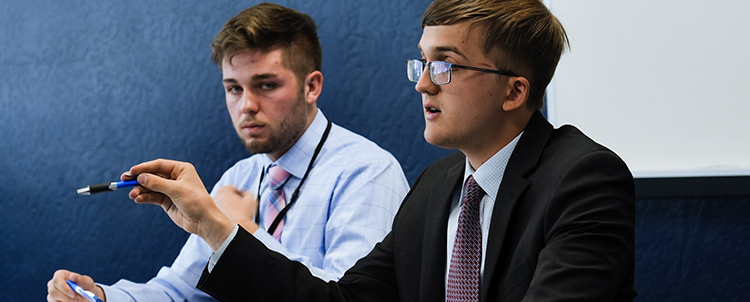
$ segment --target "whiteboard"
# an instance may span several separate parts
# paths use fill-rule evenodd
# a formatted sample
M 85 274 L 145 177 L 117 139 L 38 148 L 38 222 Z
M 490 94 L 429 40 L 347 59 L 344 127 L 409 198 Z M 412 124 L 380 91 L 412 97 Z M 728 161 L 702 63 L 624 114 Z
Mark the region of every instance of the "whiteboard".
M 747 88 L 750 84 L 750 1 L 704 1 L 700 0 L 668 1 L 630 0 L 626 1 L 576 0 L 546 0 L 546 4 L 566 29 L 572 48 L 562 55 L 553 81 L 547 91 L 549 120 L 556 126 L 572 123 L 593 139 L 613 150 L 624 159 L 636 177 L 746 176 L 750 174 L 750 99 Z

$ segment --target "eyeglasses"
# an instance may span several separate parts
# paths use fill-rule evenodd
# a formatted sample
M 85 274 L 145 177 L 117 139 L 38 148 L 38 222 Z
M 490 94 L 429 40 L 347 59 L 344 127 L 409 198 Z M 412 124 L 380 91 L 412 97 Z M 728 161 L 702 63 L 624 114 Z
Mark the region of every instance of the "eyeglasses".
M 453 64 L 442 61 L 432 61 L 428 63 L 423 59 L 409 59 L 407 62 L 407 77 L 412 82 L 418 82 L 424 71 L 425 65 L 428 67 L 430 79 L 435 85 L 444 85 L 451 82 L 451 74 L 453 68 L 459 68 L 477 71 L 492 73 L 509 76 L 518 76 L 517 74 L 507 71 L 487 69 L 475 67 Z

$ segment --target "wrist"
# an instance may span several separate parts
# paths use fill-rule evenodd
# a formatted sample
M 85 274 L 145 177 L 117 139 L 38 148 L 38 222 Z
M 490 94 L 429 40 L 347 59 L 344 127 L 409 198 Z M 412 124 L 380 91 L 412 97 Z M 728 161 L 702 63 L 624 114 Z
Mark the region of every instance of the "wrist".
M 244 229 L 249 233 L 253 234 L 259 229 L 259 225 L 251 220 L 247 221 L 245 221 L 239 224 Z
M 210 217 L 214 218 L 206 219 L 200 223 L 201 228 L 198 229 L 197 235 L 203 239 L 211 247 L 213 251 L 217 251 L 230 235 L 236 225 L 219 210 L 218 213 Z

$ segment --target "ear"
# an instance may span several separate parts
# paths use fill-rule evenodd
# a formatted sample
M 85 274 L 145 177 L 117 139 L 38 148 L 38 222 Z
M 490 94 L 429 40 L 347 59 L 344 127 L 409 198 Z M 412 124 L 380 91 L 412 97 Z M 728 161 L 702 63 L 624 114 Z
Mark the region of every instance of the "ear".
M 504 111 L 511 111 L 521 107 L 525 105 L 528 99 L 529 95 L 529 91 L 530 85 L 528 80 L 524 77 L 510 77 L 509 82 L 509 91 L 503 103 L 502 107 Z
M 317 100 L 321 93 L 323 84 L 323 74 L 319 71 L 314 71 L 306 77 L 304 85 L 305 85 L 304 90 L 305 97 L 306 103 L 310 104 L 314 104 Z

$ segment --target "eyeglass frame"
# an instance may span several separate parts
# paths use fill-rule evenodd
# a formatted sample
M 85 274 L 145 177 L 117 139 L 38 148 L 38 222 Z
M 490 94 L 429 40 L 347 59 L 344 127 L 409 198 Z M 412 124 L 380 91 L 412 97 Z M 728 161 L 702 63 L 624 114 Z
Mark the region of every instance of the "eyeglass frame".
M 424 68 L 427 67 L 430 80 L 433 84 L 438 85 L 442 85 L 449 84 L 452 79 L 452 69 L 457 68 L 477 71 L 497 74 L 501 75 L 517 77 L 518 75 L 512 72 L 503 70 L 495 70 L 469 66 L 461 65 L 450 63 L 443 61 L 432 61 L 428 62 L 424 59 L 407 59 L 407 78 L 412 82 L 418 82 L 424 73 Z M 445 83 L 436 83 L 433 78 L 433 74 L 431 66 L 435 63 L 447 64 L 448 68 L 447 67 L 448 78 Z M 411 71 L 409 67 L 409 62 L 418 62 L 422 63 L 421 74 L 414 80 L 409 76 Z

